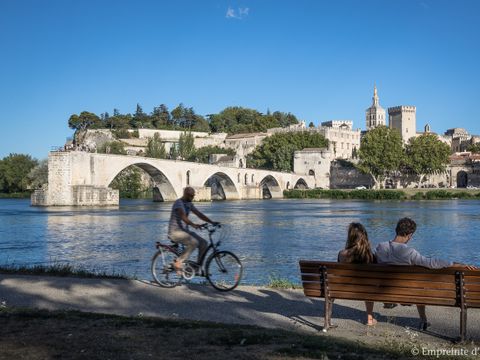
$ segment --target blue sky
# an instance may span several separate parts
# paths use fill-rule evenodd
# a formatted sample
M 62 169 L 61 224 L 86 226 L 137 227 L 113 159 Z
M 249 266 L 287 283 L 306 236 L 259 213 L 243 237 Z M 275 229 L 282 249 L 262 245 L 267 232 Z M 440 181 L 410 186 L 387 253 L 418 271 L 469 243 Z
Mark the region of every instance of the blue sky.
M 464 127 L 472 134 L 480 134 L 480 117 L 478 108 L 480 97 L 480 0 L 351 0 L 321 1 L 285 0 L 205 1 L 37 0 L 0 0 L 0 158 L 12 152 L 29 154 L 44 159 L 52 146 L 61 146 L 72 132 L 67 125 L 69 115 L 87 110 L 98 114 L 118 108 L 122 113 L 133 112 L 138 102 L 147 113 L 163 102 L 171 109 L 181 102 L 203 115 L 218 112 L 228 106 L 236 105 L 254 108 L 264 113 L 267 109 L 291 112 L 308 122 L 318 123 L 332 119 L 352 119 L 356 128 L 365 128 L 365 109 L 370 106 L 374 82 L 378 86 L 381 106 L 417 105 L 417 131 L 429 122 L 433 131 L 442 133 L 449 127 Z

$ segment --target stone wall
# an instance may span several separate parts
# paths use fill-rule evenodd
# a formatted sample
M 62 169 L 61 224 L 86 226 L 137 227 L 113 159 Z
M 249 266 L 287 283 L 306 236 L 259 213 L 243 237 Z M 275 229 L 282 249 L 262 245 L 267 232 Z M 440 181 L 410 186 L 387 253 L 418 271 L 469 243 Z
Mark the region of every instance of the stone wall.
M 335 161 L 331 163 L 330 172 L 330 189 L 353 189 L 358 186 L 364 186 L 368 188 L 372 188 L 373 182 L 370 175 L 364 174 L 354 167 L 353 166 L 349 166 L 341 162 Z

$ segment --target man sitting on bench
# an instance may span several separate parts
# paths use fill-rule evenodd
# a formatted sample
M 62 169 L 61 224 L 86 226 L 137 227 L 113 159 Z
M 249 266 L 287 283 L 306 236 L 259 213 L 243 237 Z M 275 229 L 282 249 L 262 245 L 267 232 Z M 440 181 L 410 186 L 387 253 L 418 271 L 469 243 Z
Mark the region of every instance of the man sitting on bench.
M 426 257 L 422 255 L 415 249 L 406 245 L 411 240 L 416 229 L 416 224 L 411 218 L 403 218 L 398 221 L 396 228 L 396 237 L 391 241 L 381 243 L 377 245 L 375 254 L 377 263 L 381 263 L 393 265 L 416 265 L 432 269 L 438 269 L 453 266 L 465 266 L 472 271 L 476 267 L 447 261 L 432 257 Z M 425 330 L 431 325 L 427 320 L 425 305 L 417 305 L 417 309 L 420 317 L 420 328 Z

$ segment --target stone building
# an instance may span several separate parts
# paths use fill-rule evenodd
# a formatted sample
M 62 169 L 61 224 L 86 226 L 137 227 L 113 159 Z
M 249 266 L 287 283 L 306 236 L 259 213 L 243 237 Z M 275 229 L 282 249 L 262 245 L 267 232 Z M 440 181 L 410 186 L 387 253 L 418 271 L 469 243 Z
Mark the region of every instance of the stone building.
M 367 131 L 375 128 L 381 125 L 386 125 L 386 114 L 385 109 L 382 108 L 379 103 L 379 99 L 376 86 L 374 86 L 374 94 L 372 100 L 372 105 L 366 111 L 366 127 Z
M 353 122 L 349 120 L 330 120 L 332 121 L 322 122 L 320 128 L 314 129 L 324 136 L 329 142 L 329 148 L 334 158 L 347 159 L 352 159 L 360 147 L 360 143 L 361 133 L 360 129 L 354 130 L 353 127 Z
M 328 188 L 330 187 L 330 167 L 332 159 L 332 155 L 331 151 L 325 148 L 307 148 L 300 151 L 294 151 L 294 173 L 300 175 L 309 175 L 315 177 L 315 187 Z
M 416 136 L 416 106 L 397 106 L 395 107 L 388 108 L 389 120 L 389 127 L 393 129 L 397 129 L 400 133 L 402 137 L 403 142 L 407 143 L 409 139 Z
M 261 145 L 262 141 L 269 135 L 266 133 L 247 133 L 243 134 L 236 134 L 228 136 L 225 139 L 224 147 L 234 149 L 238 154 L 241 150 L 243 155 L 247 155 L 252 152 L 253 152 L 256 146 Z

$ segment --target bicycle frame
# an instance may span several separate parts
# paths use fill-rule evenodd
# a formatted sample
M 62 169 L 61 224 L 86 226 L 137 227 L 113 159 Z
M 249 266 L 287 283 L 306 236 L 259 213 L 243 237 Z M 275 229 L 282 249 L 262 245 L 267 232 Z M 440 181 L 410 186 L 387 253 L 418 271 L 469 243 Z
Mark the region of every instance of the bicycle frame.
M 206 257 L 210 253 L 214 254 L 218 251 L 217 248 L 221 243 L 220 240 L 215 243 L 213 240 L 212 235 L 216 232 L 216 228 L 210 230 L 204 223 L 203 228 L 207 230 L 209 239 L 209 244 L 207 248 L 201 258 L 199 263 L 192 261 L 201 268 L 204 269 Z M 182 253 L 178 251 L 179 246 L 164 244 L 158 241 L 156 243 L 156 248 L 160 250 L 161 248 L 174 253 L 178 256 Z M 213 248 L 213 252 L 209 251 Z

